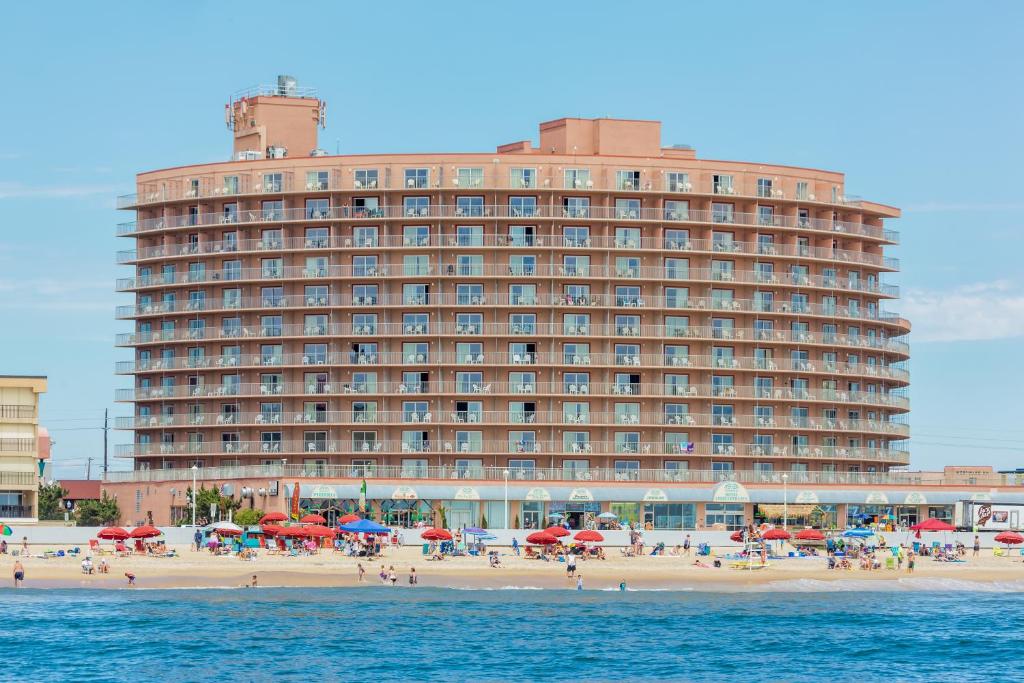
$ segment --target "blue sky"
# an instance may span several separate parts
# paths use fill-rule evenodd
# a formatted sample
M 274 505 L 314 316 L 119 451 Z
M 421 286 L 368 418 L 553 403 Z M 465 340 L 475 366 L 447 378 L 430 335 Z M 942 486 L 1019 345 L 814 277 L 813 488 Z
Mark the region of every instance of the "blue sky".
M 912 319 L 912 467 L 928 469 L 947 464 L 1024 465 L 1024 429 L 1016 386 L 1024 381 L 1024 280 L 1018 263 L 1024 250 L 1020 73 L 1024 64 L 1019 36 L 1024 4 L 987 2 L 983 10 L 963 2 L 843 3 L 715 3 L 443 3 L 318 3 L 301 12 L 300 5 L 250 1 L 243 9 L 226 3 L 17 3 L 5 8 L 5 106 L 0 107 L 0 203 L 3 226 L 0 232 L 0 373 L 43 373 L 51 377 L 41 416 L 54 434 L 58 476 L 82 476 L 88 458 L 102 456 L 102 410 L 124 415 L 126 408 L 113 403 L 113 388 L 129 384 L 112 374 L 114 361 L 130 355 L 113 347 L 114 333 L 129 329 L 113 318 L 113 308 L 130 300 L 113 292 L 114 279 L 131 273 L 114 264 L 114 252 L 132 245 L 113 236 L 115 224 L 130 217 L 113 209 L 114 195 L 132 191 L 134 172 L 227 157 L 231 144 L 222 122 L 222 106 L 231 92 L 288 73 L 317 88 L 330 106 L 320 146 L 345 153 L 490 150 L 498 143 L 536 137 L 537 122 L 569 115 L 660 119 L 665 143 L 691 143 L 702 157 L 802 165 L 846 171 L 848 193 L 899 206 L 903 272 L 887 280 L 902 286 L 903 298 L 888 307 Z M 128 440 L 125 434 L 112 432 L 112 444 Z

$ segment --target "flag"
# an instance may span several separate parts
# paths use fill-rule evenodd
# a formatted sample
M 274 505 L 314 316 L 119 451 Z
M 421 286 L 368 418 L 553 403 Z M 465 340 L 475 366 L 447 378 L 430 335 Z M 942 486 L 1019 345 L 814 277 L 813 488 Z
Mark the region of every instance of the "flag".
M 291 515 L 293 519 L 298 520 L 300 517 L 300 509 L 299 505 L 300 495 L 300 485 L 298 481 L 296 481 L 294 487 L 291 505 Z
M 359 503 L 359 507 L 360 513 L 365 514 L 366 510 L 366 502 L 367 484 L 364 478 L 360 489 Z

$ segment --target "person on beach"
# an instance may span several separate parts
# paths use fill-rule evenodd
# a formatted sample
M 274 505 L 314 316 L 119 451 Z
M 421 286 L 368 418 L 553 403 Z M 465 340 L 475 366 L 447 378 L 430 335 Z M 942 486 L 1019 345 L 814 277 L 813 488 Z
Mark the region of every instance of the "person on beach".
M 414 586 L 418 585 L 418 576 L 414 567 L 410 567 L 410 573 L 408 579 L 410 586 Z
M 566 571 L 570 580 L 574 577 L 577 568 L 575 555 L 570 555 L 567 561 Z
M 365 569 L 361 563 L 357 563 L 357 582 L 364 582 Z
M 123 573 L 128 580 L 128 586 L 135 586 L 136 575 L 130 572 Z
M 25 572 L 24 568 L 20 560 L 16 560 L 13 566 L 13 570 L 14 588 L 20 588 L 24 580 Z
M 382 584 L 386 584 L 388 576 L 383 563 L 380 567 L 379 576 Z
M 202 531 L 197 528 L 193 536 L 194 546 L 193 550 L 197 552 L 201 550 L 203 537 Z
M 627 588 L 627 585 L 625 581 L 620 581 L 619 587 L 619 591 L 621 592 L 625 592 Z
M 91 575 L 95 572 L 94 567 L 92 560 L 90 556 L 86 556 L 81 563 L 82 572 L 85 574 Z
M 28 555 L 29 551 L 27 536 L 23 537 L 22 547 L 21 551 L 23 555 Z
M 576 584 L 576 588 L 579 592 L 583 590 L 583 578 L 580 574 L 577 578 Z
M 258 586 L 258 582 L 257 575 L 253 573 L 251 580 L 250 586 L 254 588 Z
M 5 540 L 0 540 L 0 554 L 7 554 L 8 552 L 8 548 L 6 540 L 4 539 Z
M 517 538 L 514 537 L 512 541 L 512 549 L 515 555 L 518 556 L 520 555 L 520 547 Z
M 100 574 L 105 574 L 109 573 L 110 566 L 106 557 L 101 558 L 98 570 Z
M 691 539 L 689 533 L 685 537 L 683 544 L 683 555 L 689 557 L 691 550 Z
M 393 565 L 391 566 L 388 575 L 388 579 L 392 586 L 396 586 L 397 582 L 397 575 Z
M 914 570 L 915 562 L 915 555 L 913 551 L 908 553 L 907 569 L 908 574 L 912 574 Z
M 980 552 L 980 540 L 977 534 L 974 536 L 973 549 L 973 557 L 978 557 Z

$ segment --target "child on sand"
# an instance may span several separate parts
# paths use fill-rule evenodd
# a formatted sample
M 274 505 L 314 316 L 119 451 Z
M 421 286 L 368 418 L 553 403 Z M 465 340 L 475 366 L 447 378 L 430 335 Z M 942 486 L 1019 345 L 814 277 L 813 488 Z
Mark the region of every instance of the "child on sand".
M 365 570 L 362 564 L 360 562 L 357 566 L 357 570 L 358 582 L 363 582 L 364 580 Z
M 136 579 L 136 575 L 130 572 L 125 572 L 124 575 L 128 580 L 128 586 L 134 586 Z
M 414 586 L 418 585 L 418 576 L 414 567 L 411 567 L 409 577 L 409 585 Z

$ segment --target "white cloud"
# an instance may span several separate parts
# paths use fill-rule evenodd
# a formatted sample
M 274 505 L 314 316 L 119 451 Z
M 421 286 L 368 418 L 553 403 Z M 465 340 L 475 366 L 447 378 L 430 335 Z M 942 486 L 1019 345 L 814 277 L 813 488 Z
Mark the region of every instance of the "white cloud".
M 111 185 L 56 185 L 50 184 L 38 186 L 26 185 L 18 182 L 0 181 L 0 199 L 42 198 L 63 199 L 95 196 L 100 195 L 114 195 L 118 189 Z
M 926 342 L 980 341 L 1024 337 L 1024 290 L 1006 280 L 967 284 L 948 290 L 910 289 L 904 295 L 901 307 L 913 326 L 913 342 Z

